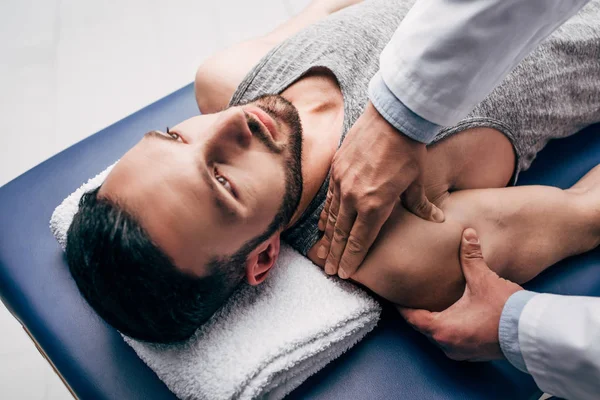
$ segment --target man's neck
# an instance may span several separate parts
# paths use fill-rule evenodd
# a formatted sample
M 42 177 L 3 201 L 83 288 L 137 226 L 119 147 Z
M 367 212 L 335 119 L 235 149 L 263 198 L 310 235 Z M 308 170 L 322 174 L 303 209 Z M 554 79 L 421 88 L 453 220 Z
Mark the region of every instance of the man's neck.
M 303 188 L 301 199 L 299 205 L 286 229 L 294 225 L 302 215 L 318 191 L 326 177 L 331 165 L 334 154 L 337 150 L 342 130 L 344 114 L 343 98 L 335 77 L 325 70 L 314 70 L 280 94 L 297 108 L 303 128 L 302 168 Z

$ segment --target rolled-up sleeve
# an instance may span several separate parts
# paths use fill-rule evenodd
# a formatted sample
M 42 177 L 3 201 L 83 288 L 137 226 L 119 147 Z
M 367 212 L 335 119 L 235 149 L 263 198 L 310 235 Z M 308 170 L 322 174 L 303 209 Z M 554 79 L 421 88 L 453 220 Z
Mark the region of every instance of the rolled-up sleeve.
M 499 327 L 499 338 L 501 350 L 509 362 L 514 366 L 523 372 L 528 372 L 520 347 L 519 340 L 519 320 L 522 312 L 525 306 L 537 293 L 529 291 L 523 290 L 515 293 L 509 298 L 504 307 L 501 315 Z
M 399 131 L 416 141 L 423 143 L 427 143 L 431 142 L 441 127 L 421 117 L 413 112 L 394 96 L 382 79 L 379 73 L 371 80 L 369 87 L 369 95 L 372 103 L 379 113 L 392 125 Z
M 511 70 L 545 38 L 590 0 L 418 0 L 408 13 L 381 54 L 379 73 L 373 77 L 369 90 L 370 100 L 383 117 L 401 131 L 405 125 L 406 134 L 416 140 L 426 143 L 430 142 L 440 126 L 452 126 L 463 118 L 497 86 Z
M 531 374 L 539 388 L 545 392 L 561 398 L 576 399 L 597 399 L 600 392 L 600 325 L 600 297 L 566 296 L 520 291 L 511 296 L 505 305 L 501 316 L 499 329 L 500 345 L 505 356 L 516 368 Z

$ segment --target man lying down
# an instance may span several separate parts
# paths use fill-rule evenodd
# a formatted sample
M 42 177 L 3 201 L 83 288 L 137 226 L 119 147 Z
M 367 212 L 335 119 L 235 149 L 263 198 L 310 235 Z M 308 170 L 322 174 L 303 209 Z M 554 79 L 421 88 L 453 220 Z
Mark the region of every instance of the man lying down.
M 67 254 L 71 272 L 83 296 L 108 323 L 132 338 L 156 342 L 185 340 L 223 304 L 242 280 L 256 286 L 267 279 L 284 240 L 315 263 L 324 266 L 317 254 L 322 234 L 317 225 L 327 192 L 328 172 L 336 150 L 367 103 L 367 84 L 378 69 L 378 56 L 411 5 L 412 1 L 372 0 L 345 8 L 356 1 L 315 1 L 298 16 L 264 37 L 237 45 L 212 57 L 199 68 L 196 78 L 196 96 L 202 115 L 186 120 L 167 130 L 150 132 L 119 161 L 100 188 L 84 195 L 68 233 Z M 429 223 L 408 212 L 398 203 L 357 273 L 349 278 L 399 306 L 442 310 L 461 297 L 465 283 L 457 255 L 464 228 L 474 227 L 480 236 L 486 261 L 500 276 L 522 284 L 561 259 L 593 249 L 600 244 L 600 166 L 594 169 L 567 191 L 545 186 L 509 187 L 550 139 L 569 136 L 600 119 L 600 0 L 594 0 L 521 63 L 463 122 L 443 129 L 429 148 L 425 173 L 426 195 L 445 212 L 445 223 Z

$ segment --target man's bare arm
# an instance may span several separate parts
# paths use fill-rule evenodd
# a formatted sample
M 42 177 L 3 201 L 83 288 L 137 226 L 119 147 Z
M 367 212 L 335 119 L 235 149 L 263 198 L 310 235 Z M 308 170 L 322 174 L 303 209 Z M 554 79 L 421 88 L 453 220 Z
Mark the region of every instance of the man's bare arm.
M 358 3 L 363 0 L 313 0 L 306 8 L 297 15 L 279 26 L 274 30 L 266 35 L 239 43 L 217 53 L 210 57 L 198 68 L 195 79 L 195 90 L 197 103 L 202 113 L 210 113 L 217 112 L 225 108 L 238 85 L 253 66 L 272 49 L 285 40 L 307 26 L 324 18 L 334 12 L 353 4 Z
M 463 230 L 468 227 L 475 228 L 481 238 L 484 256 L 490 267 L 502 277 L 521 283 L 528 281 L 549 266 L 568 256 L 589 250 L 600 243 L 600 165 L 569 190 L 540 186 L 501 188 L 507 184 L 513 172 L 514 156 L 511 144 L 504 135 L 496 131 L 482 132 L 476 127 L 444 140 L 429 149 L 426 177 L 427 194 L 446 212 L 446 222 L 439 224 L 424 221 L 398 205 L 385 225 L 359 270 L 352 279 L 392 302 L 406 307 L 439 310 L 446 308 L 462 295 L 465 282 L 460 268 L 458 252 Z M 323 261 L 317 257 L 318 241 L 308 253 L 309 259 L 323 267 Z
M 502 277 L 521 284 L 530 280 L 548 267 L 563 259 L 595 248 L 600 242 L 600 165 L 574 188 L 567 190 L 544 186 L 530 186 L 490 189 L 465 190 L 452 193 L 440 205 L 448 217 L 442 225 L 421 220 L 400 207 L 393 214 L 361 268 L 353 278 L 394 303 L 407 307 L 440 310 L 446 308 L 463 294 L 464 278 L 461 271 L 458 254 L 462 231 L 467 227 L 474 227 L 481 238 L 483 253 L 490 267 Z

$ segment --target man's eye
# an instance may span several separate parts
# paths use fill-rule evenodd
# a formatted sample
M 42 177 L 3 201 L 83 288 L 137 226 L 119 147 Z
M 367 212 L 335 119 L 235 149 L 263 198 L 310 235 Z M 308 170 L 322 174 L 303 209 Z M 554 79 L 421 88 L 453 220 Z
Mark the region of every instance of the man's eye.
M 179 141 L 183 140 L 182 139 L 180 135 L 178 133 L 170 131 L 168 127 L 166 129 L 167 136 L 168 135 L 173 139 Z
M 215 178 L 220 184 L 224 186 L 226 190 L 233 194 L 233 191 L 231 186 L 228 180 L 219 174 L 218 170 L 215 168 L 214 172 L 215 174 Z

